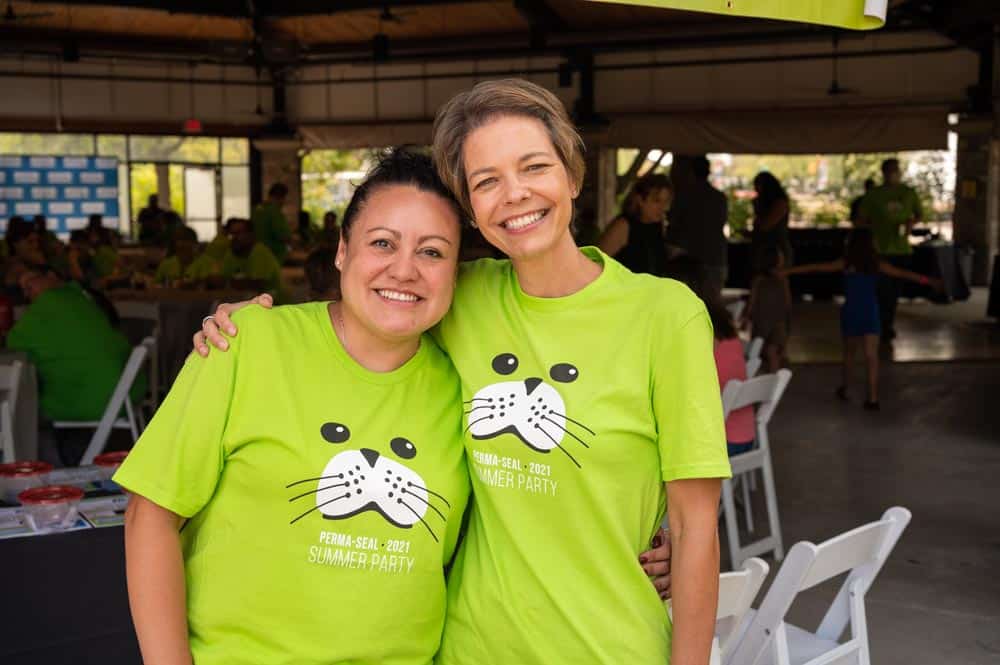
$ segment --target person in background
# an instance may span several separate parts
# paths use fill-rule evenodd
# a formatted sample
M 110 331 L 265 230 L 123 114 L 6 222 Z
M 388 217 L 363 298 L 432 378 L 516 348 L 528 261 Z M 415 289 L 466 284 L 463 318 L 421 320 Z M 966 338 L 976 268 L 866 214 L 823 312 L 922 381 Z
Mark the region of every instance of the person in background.
M 139 241 L 143 244 L 153 244 L 159 241 L 162 236 L 163 230 L 162 226 L 163 222 L 162 215 L 164 211 L 158 206 L 158 194 L 150 194 L 147 200 L 147 206 L 140 210 L 136 219 L 137 224 L 139 228 Z
M 855 226 L 860 223 L 860 207 L 861 203 L 865 197 L 875 186 L 875 181 L 871 178 L 867 178 L 863 183 L 864 191 L 862 194 L 851 201 L 850 208 L 850 214 L 849 221 Z
M 335 256 L 335 250 L 328 248 L 319 248 L 310 253 L 305 262 L 304 269 L 309 285 L 309 299 L 313 301 L 335 301 L 341 299 L 340 282 L 340 272 L 334 264 Z
M 723 231 L 728 219 L 728 203 L 724 194 L 713 187 L 707 180 L 710 173 L 710 163 L 704 155 L 676 158 L 671 169 L 671 177 L 677 192 L 668 214 L 669 223 L 666 232 L 666 241 L 669 246 L 679 247 L 702 263 L 707 289 L 720 294 L 727 277 L 727 241 Z
M 683 282 L 704 302 L 712 323 L 714 334 L 714 354 L 721 392 L 730 380 L 747 380 L 747 370 L 742 341 L 738 336 L 736 327 L 715 289 L 715 276 L 696 258 L 686 255 L 680 255 L 668 261 L 665 272 L 666 277 Z M 754 411 L 752 405 L 731 412 L 725 422 L 728 453 L 730 457 L 749 451 L 753 445 L 755 437 Z
M 269 189 L 267 200 L 257 205 L 254 209 L 251 216 L 252 227 L 258 241 L 266 246 L 281 265 L 287 255 L 291 232 L 282 209 L 288 194 L 288 187 L 282 183 L 273 183 Z
M 330 247 L 336 249 L 339 244 L 340 238 L 340 227 L 338 221 L 338 216 L 336 211 L 331 210 L 324 213 L 322 228 L 318 240 L 318 244 Z
M 784 254 L 777 246 L 772 245 L 762 249 L 760 270 L 753 280 L 747 310 L 753 337 L 761 337 L 764 341 L 763 353 L 765 368 L 768 373 L 773 373 L 787 364 L 786 349 L 790 329 L 792 301 L 788 281 L 782 272 L 786 264 Z
M 156 240 L 156 244 L 161 247 L 166 248 L 168 244 L 173 237 L 176 229 L 185 226 L 183 219 L 180 214 L 173 210 L 164 210 L 160 216 L 160 233 Z
M 64 281 L 50 270 L 29 267 L 18 276 L 18 284 L 30 304 L 7 335 L 7 348 L 27 353 L 39 376 L 39 407 L 42 417 L 49 421 L 99 421 L 131 351 L 125 336 L 114 327 L 101 307 L 76 283 Z M 86 437 L 74 430 L 60 431 L 56 432 L 60 462 L 66 465 L 78 464 L 92 431 L 82 430 Z M 140 374 L 129 394 L 135 401 L 145 394 L 146 378 Z
M 182 226 L 175 229 L 173 237 L 168 245 L 168 254 L 158 266 L 154 278 L 157 284 L 167 286 L 175 286 L 202 281 L 212 275 L 221 274 L 221 263 L 203 253 L 199 255 L 198 250 L 198 239 L 194 230 L 186 226 Z
M 755 178 L 753 183 L 756 194 L 753 204 L 754 215 L 751 239 L 751 253 L 753 270 L 757 273 L 763 270 L 763 257 L 768 248 L 776 248 L 782 253 L 785 265 L 791 265 L 793 261 L 793 254 L 788 231 L 790 203 L 788 195 L 778 180 L 770 172 L 762 171 Z
M 251 221 L 241 218 L 230 218 L 226 224 L 226 230 L 230 240 L 230 246 L 223 259 L 221 268 L 222 276 L 230 281 L 231 285 L 238 288 L 260 289 L 271 294 L 280 302 L 286 300 L 281 287 L 280 264 L 269 248 L 257 240 Z
M 44 251 L 41 237 L 32 223 L 19 216 L 14 216 L 9 219 L 3 245 L 6 250 L 4 260 L 4 288 L 8 296 L 14 304 L 23 304 L 23 295 L 17 284 L 18 277 L 24 269 L 29 268 L 46 269 L 48 264 Z
M 860 347 L 863 351 L 866 362 L 868 395 L 864 405 L 865 410 L 879 410 L 878 372 L 879 368 L 878 345 L 881 328 L 880 313 L 878 305 L 878 288 L 879 278 L 884 275 L 895 279 L 903 279 L 940 289 L 942 282 L 897 267 L 880 258 L 873 241 L 873 235 L 868 228 L 858 228 L 850 233 L 843 258 L 831 262 L 802 265 L 784 271 L 784 275 L 790 275 L 821 272 L 839 272 L 843 274 L 845 300 L 841 310 L 841 329 L 843 345 L 842 381 L 835 394 L 842 400 L 847 401 L 854 357 Z
M 43 238 L 33 223 L 19 216 L 14 216 L 9 219 L 5 238 L 8 256 L 28 266 L 43 267 L 48 265 L 43 246 Z
M 296 237 L 296 245 L 301 248 L 309 247 L 313 239 L 313 232 L 310 214 L 305 210 L 299 210 L 297 226 L 295 235 Z
M 103 215 L 99 214 L 91 214 L 88 218 L 87 231 L 90 244 L 95 247 L 102 246 L 106 246 L 114 248 L 117 247 L 118 235 L 114 230 L 104 226 Z
M 646 273 L 662 275 L 666 259 L 663 232 L 663 222 L 672 198 L 672 189 L 669 178 L 662 174 L 649 173 L 641 177 L 634 183 L 626 197 L 620 214 L 608 225 L 598 243 L 600 249 L 617 260 L 634 273 Z
M 103 227 L 103 217 L 97 213 L 89 216 L 88 227 L 84 230 L 86 246 L 90 249 L 90 275 L 82 274 L 80 278 L 74 275 L 76 279 L 95 287 L 102 288 L 112 283 L 126 279 L 123 266 L 118 254 L 113 245 L 113 234 Z
M 909 236 L 914 224 L 922 220 L 922 209 L 919 197 L 914 189 L 902 183 L 898 159 L 887 159 L 882 164 L 883 183 L 865 196 L 859 207 L 859 226 L 869 226 L 871 230 L 876 249 L 885 261 L 902 270 L 907 271 L 912 269 L 912 248 L 909 241 Z M 878 290 L 878 300 L 881 322 L 881 339 L 883 343 L 890 343 L 897 336 L 894 325 L 900 286 L 897 279 L 883 272 L 879 277 Z

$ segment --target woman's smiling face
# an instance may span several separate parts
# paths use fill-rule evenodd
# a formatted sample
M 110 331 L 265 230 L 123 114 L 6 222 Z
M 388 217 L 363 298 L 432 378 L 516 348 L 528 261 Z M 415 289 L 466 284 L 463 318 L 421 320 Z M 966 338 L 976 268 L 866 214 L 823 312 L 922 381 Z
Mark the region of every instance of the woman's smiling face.
M 337 252 L 337 262 L 340 266 L 343 307 L 370 333 L 383 340 L 402 341 L 417 337 L 441 320 L 450 306 L 455 282 L 460 240 L 460 224 L 454 207 L 439 195 L 405 185 L 386 185 L 372 192 L 351 227 L 349 236 L 342 239 Z
M 544 255 L 562 242 L 572 241 L 569 231 L 577 185 L 573 183 L 544 126 L 538 119 L 521 116 L 500 116 L 473 130 L 463 143 L 463 161 L 470 201 L 475 220 L 485 239 L 514 260 L 529 259 Z

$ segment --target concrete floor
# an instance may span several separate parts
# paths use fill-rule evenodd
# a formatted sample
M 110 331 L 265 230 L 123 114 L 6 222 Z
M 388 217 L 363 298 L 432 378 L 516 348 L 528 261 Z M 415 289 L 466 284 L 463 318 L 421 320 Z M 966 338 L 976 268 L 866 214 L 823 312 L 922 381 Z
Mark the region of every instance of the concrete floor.
M 797 313 L 797 330 L 807 333 L 792 342 L 793 357 L 814 359 L 819 363 L 793 365 L 794 377 L 771 423 L 772 454 L 786 549 L 799 540 L 819 542 L 880 516 L 889 506 L 902 505 L 913 511 L 913 520 L 866 598 L 873 662 L 877 665 L 960 664 L 1000 664 L 1000 466 L 1000 327 L 983 323 L 985 305 L 975 314 L 975 303 L 943 308 L 926 304 L 905 305 L 895 354 L 909 359 L 925 357 L 936 362 L 884 362 L 881 412 L 862 411 L 858 391 L 852 403 L 840 403 L 832 394 L 839 381 L 839 366 L 824 361 L 837 360 L 837 329 L 821 324 L 836 320 L 836 309 L 829 304 L 804 304 Z M 838 586 L 826 584 L 803 595 L 788 615 L 794 623 L 815 629 Z M 759 524 L 765 524 L 761 495 L 754 499 Z M 772 563 L 770 580 L 780 565 Z M 723 544 L 723 568 L 728 563 Z M 921 312 L 930 307 L 933 317 Z

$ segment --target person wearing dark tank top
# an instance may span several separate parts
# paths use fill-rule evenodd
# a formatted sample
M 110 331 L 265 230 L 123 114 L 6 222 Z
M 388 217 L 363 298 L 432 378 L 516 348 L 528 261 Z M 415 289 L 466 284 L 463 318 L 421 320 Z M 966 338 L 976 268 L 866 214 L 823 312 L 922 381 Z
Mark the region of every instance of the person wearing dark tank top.
M 608 225 L 598 243 L 599 248 L 635 273 L 647 273 L 663 276 L 666 264 L 666 253 L 663 235 L 663 221 L 671 200 L 672 188 L 669 180 L 664 174 L 647 174 L 636 181 L 626 197 L 622 212 Z

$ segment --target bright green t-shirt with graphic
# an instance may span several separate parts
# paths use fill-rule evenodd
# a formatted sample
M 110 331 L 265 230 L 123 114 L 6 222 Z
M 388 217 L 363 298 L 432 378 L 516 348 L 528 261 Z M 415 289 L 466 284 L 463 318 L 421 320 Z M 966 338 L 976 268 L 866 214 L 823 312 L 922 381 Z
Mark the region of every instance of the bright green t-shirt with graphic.
M 662 603 L 637 558 L 648 548 L 665 511 L 664 481 L 691 478 L 717 478 L 730 476 L 710 320 L 701 301 L 679 282 L 633 273 L 594 248 L 583 249 L 587 257 L 603 265 L 602 275 L 583 289 L 567 297 L 546 299 L 528 296 L 520 288 L 510 262 L 484 259 L 463 266 L 451 311 L 437 331 L 460 374 L 466 410 L 466 444 L 474 495 L 467 532 L 449 580 L 448 616 L 438 664 L 445 665 L 622 665 L 661 665 L 669 659 L 670 624 Z
M 922 215 L 921 205 L 916 190 L 900 183 L 899 185 L 883 185 L 875 188 L 866 194 L 860 203 L 859 212 L 862 218 L 869 221 L 877 250 L 883 255 L 905 255 L 913 253 L 906 232 L 906 224 L 911 220 L 919 220 Z
M 468 475 L 462 446 L 459 380 L 450 362 L 429 336 L 422 339 L 419 352 L 399 369 L 386 373 L 369 372 L 348 357 L 333 331 L 325 302 L 265 310 L 249 306 L 234 317 L 240 330 L 228 353 L 213 353 L 206 360 L 192 354 L 158 412 L 114 479 L 125 487 L 190 520 L 181 533 L 187 586 L 190 645 L 197 665 L 252 663 L 426 665 L 438 649 L 445 613 L 444 567 L 451 559 L 468 494 Z

